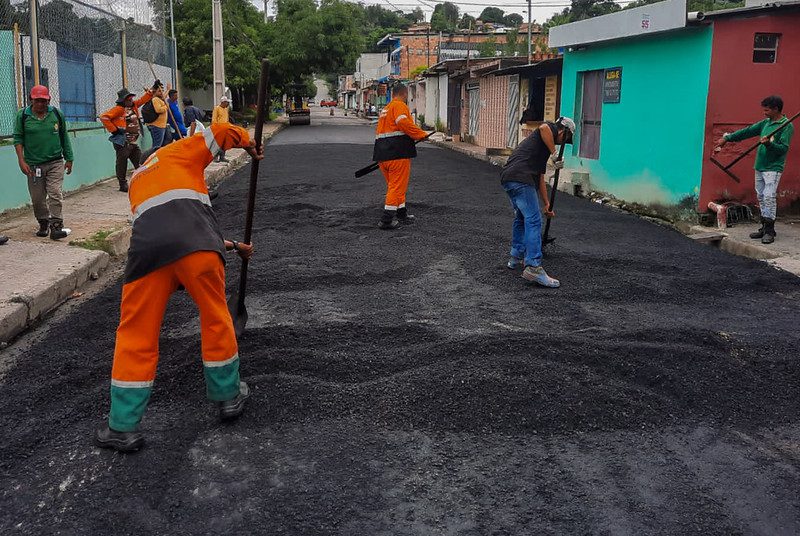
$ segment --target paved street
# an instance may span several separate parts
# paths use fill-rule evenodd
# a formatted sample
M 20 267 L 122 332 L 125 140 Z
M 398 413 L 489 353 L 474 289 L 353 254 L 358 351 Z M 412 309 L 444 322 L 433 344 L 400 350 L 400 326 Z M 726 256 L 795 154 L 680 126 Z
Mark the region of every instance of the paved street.
M 162 334 L 159 373 L 143 426 L 149 445 L 133 456 L 94 449 L 90 434 L 105 419 L 120 292 L 120 281 L 0 353 L 0 534 L 265 534 L 308 535 L 739 534 L 800 534 L 800 366 L 798 362 L 798 278 L 760 263 L 696 244 L 677 232 L 584 200 L 561 195 L 545 267 L 563 283 L 558 291 L 531 287 L 505 267 L 512 216 L 495 167 L 438 147 L 423 147 L 413 165 L 408 205 L 419 223 L 390 233 L 377 230 L 385 184 L 379 172 L 354 180 L 353 171 L 371 162 L 373 126 L 316 109 L 310 127 L 290 127 L 272 139 L 261 167 L 248 302 L 250 321 L 240 344 L 241 370 L 254 391 L 246 414 L 234 424 L 222 425 L 204 395 L 197 312 L 185 293 L 172 298 Z M 223 183 L 214 205 L 227 237 L 241 237 L 249 166 Z M 238 259 L 228 258 L 228 285 L 238 281 Z

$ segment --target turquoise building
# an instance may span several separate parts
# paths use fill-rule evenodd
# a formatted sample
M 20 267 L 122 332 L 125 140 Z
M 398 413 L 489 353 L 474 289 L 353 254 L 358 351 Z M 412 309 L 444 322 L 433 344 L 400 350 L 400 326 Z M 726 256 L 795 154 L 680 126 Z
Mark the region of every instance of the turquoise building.
M 712 27 L 705 25 L 693 25 L 685 10 L 685 0 L 672 0 L 554 28 L 550 32 L 551 46 L 561 46 L 564 55 L 562 79 L 561 114 L 575 119 L 577 130 L 573 146 L 567 148 L 566 176 L 592 189 L 610 193 L 627 201 L 646 203 L 673 204 L 698 196 L 701 184 L 704 134 L 712 43 Z

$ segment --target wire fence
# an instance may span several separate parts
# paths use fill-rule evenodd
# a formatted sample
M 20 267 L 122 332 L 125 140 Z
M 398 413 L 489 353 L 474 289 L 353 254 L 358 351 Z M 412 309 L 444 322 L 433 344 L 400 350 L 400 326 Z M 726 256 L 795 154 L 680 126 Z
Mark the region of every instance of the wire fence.
M 119 89 L 126 87 L 137 95 L 152 85 L 153 73 L 165 83 L 175 84 L 175 54 L 173 41 L 149 26 L 137 24 L 104 10 L 77 0 L 0 0 L 0 136 L 9 136 L 13 131 L 13 122 L 18 109 L 27 105 L 30 88 L 37 83 L 47 86 L 52 97 L 51 105 L 58 107 L 73 127 L 85 129 L 97 122 L 98 115 L 114 105 Z

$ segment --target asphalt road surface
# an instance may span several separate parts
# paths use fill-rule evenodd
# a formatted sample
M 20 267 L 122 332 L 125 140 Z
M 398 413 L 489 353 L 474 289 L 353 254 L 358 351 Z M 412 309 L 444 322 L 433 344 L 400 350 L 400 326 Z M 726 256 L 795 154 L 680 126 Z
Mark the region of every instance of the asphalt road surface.
M 377 230 L 385 183 L 378 173 L 354 180 L 353 171 L 371 161 L 371 126 L 315 115 L 313 126 L 288 128 L 269 145 L 260 178 L 248 302 L 251 320 L 240 344 L 242 374 L 254 391 L 245 415 L 234 424 L 222 425 L 204 396 L 197 312 L 184 293 L 174 296 L 164 322 L 158 380 L 142 426 L 149 445 L 133 456 L 94 449 L 90 436 L 108 412 L 108 387 L 120 293 L 119 282 L 41 328 L 42 335 L 0 366 L 0 534 L 133 534 L 440 535 L 618 534 L 779 535 L 800 534 L 800 453 L 798 337 L 799 280 L 772 267 L 695 244 L 671 230 L 581 199 L 560 196 L 546 268 L 563 283 L 559 290 L 532 287 L 505 267 L 512 215 L 495 167 L 439 148 L 422 148 L 413 165 L 409 204 L 419 223 L 391 233 Z M 249 167 L 224 183 L 215 206 L 228 237 L 241 237 Z M 238 281 L 238 259 L 228 263 L 229 285 Z

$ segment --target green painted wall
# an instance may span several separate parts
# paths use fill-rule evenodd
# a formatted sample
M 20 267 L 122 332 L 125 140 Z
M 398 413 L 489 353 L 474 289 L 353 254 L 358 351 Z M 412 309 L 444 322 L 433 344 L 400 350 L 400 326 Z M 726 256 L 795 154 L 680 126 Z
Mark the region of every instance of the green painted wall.
M 104 129 L 69 133 L 75 157 L 73 173 L 65 176 L 64 191 L 75 190 L 82 186 L 95 183 L 115 175 L 115 152 L 108 138 L 108 134 Z M 19 170 L 17 158 L 13 145 L 0 146 L 0 208 L 0 212 L 25 205 L 30 203 L 26 177 Z M 96 123 L 69 123 L 68 128 L 79 128 L 99 125 Z M 148 132 L 142 139 L 143 151 L 151 146 L 151 140 Z
M 578 131 L 571 155 L 566 158 L 566 168 L 589 172 L 592 188 L 610 193 L 627 201 L 674 204 L 687 196 L 699 194 L 711 52 L 712 32 L 711 27 L 699 27 L 662 35 L 630 39 L 603 45 L 593 45 L 584 50 L 564 53 L 561 114 L 576 119 Z M 599 160 L 593 160 L 577 157 L 580 138 L 580 99 L 581 71 L 619 67 L 623 70 L 620 104 L 603 104 Z

